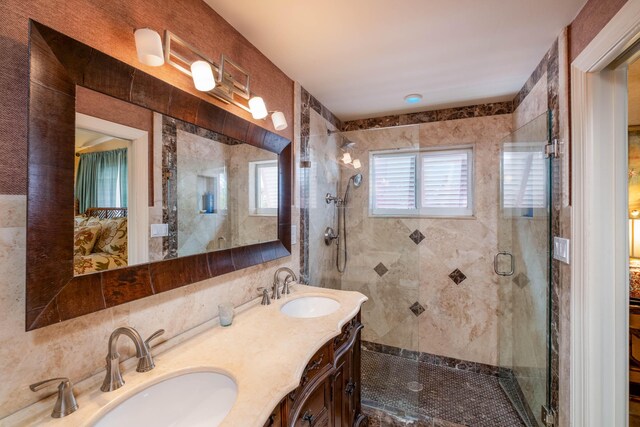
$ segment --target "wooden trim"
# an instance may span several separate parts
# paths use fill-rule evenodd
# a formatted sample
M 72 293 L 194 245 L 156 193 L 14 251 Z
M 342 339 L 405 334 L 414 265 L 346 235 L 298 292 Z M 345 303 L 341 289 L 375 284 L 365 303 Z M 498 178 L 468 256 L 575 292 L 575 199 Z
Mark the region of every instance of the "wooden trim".
M 34 21 L 30 21 L 30 84 L 29 99 L 26 291 L 26 330 L 31 330 L 131 301 L 290 255 L 291 251 L 292 151 L 290 141 L 92 48 Z M 75 100 L 76 84 L 237 139 L 280 155 L 278 240 L 274 241 L 80 276 L 73 276 L 73 159 L 75 123 Z
M 626 69 L 612 70 L 608 67 L 632 42 L 640 29 L 640 0 L 629 0 L 573 62 L 571 66 L 572 168 L 573 195 L 572 224 L 571 306 L 570 423 L 578 426 L 626 425 L 628 421 L 628 276 L 627 207 L 626 108 Z

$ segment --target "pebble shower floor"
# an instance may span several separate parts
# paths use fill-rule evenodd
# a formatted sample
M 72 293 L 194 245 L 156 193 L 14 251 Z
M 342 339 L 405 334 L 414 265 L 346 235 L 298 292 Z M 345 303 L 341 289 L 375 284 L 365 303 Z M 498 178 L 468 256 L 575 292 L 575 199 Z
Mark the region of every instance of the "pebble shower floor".
M 513 427 L 524 427 L 523 423 L 500 386 L 497 377 L 430 364 L 392 355 L 362 349 L 362 404 L 369 408 L 371 426 L 428 426 Z M 416 382 L 423 387 L 420 391 L 411 391 L 416 388 Z M 391 413 L 392 417 L 384 416 Z

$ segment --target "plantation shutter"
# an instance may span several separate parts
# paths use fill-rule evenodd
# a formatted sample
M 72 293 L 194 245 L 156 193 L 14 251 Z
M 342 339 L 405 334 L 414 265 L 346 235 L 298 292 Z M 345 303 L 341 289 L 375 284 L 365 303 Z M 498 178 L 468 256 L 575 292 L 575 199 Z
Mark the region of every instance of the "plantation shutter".
M 422 208 L 426 210 L 433 209 L 470 208 L 470 172 L 471 150 L 449 150 L 447 151 L 434 151 L 422 153 Z M 447 213 L 456 214 L 455 209 Z
M 372 206 L 374 213 L 384 213 L 385 211 L 412 210 L 416 209 L 416 154 L 379 154 L 372 157 L 373 164 L 372 195 L 373 195 Z

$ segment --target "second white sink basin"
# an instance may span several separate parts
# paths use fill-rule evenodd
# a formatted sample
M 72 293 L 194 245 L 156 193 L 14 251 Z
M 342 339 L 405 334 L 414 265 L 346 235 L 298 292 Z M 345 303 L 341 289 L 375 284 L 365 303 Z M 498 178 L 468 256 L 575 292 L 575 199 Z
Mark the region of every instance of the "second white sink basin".
M 283 305 L 280 310 L 284 314 L 288 316 L 300 318 L 313 318 L 328 315 L 336 311 L 340 306 L 339 302 L 330 298 L 319 296 L 308 296 L 295 299 Z
M 125 427 L 129 426 L 180 427 L 218 426 L 230 411 L 237 397 L 238 391 L 236 383 L 229 377 L 221 373 L 209 372 L 193 372 L 174 377 L 153 385 L 135 394 L 121 403 L 97 421 L 93 426 L 100 427 L 108 427 L 112 426 Z

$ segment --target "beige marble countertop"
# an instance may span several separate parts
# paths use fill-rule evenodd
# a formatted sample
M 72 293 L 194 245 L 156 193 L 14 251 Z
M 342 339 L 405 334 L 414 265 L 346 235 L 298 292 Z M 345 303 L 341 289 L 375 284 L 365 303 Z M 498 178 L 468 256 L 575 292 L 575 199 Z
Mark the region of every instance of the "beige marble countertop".
M 304 368 L 316 351 L 332 338 L 340 334 L 343 325 L 355 315 L 367 299 L 362 293 L 294 285 L 291 294 L 262 307 L 257 299 L 240 308 L 231 326 L 224 328 L 218 325 L 217 318 L 200 327 L 160 344 L 153 350 L 157 367 L 148 373 L 135 372 L 135 357 L 122 364 L 125 386 L 112 392 L 104 393 L 99 390 L 104 371 L 76 385 L 75 389 L 79 408 L 75 413 L 60 419 L 51 418 L 50 413 L 55 401 L 55 395 L 34 404 L 0 421 L 0 425 L 13 426 L 35 425 L 42 426 L 89 426 L 128 397 L 163 380 L 183 373 L 201 371 L 213 371 L 225 373 L 234 379 L 238 386 L 237 400 L 221 426 L 262 426 L 283 397 L 297 387 Z M 340 302 L 340 308 L 330 315 L 308 319 L 288 317 L 280 312 L 280 306 L 293 299 L 312 295 L 328 296 Z

